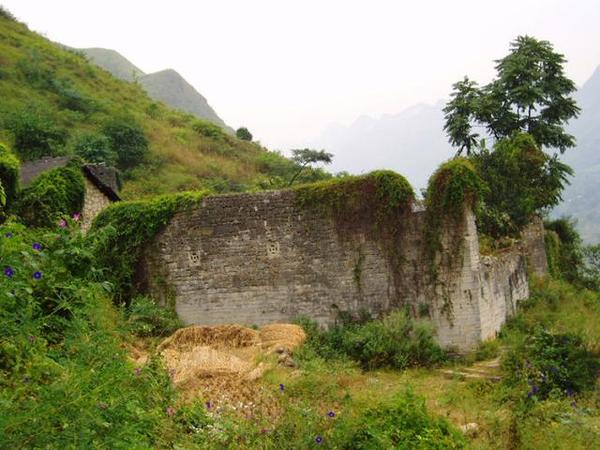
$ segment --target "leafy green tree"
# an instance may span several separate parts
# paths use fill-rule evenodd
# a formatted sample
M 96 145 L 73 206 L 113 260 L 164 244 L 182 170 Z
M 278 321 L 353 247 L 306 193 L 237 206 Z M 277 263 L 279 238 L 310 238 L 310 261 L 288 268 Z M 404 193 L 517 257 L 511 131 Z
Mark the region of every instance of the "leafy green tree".
M 35 160 L 45 156 L 55 156 L 62 153 L 68 134 L 66 130 L 56 125 L 50 118 L 36 110 L 31 108 L 26 108 L 13 114 L 5 118 L 4 127 L 10 131 L 14 137 L 14 150 L 22 160 Z
M 241 127 L 236 130 L 236 137 L 241 140 L 250 141 L 252 141 L 253 137 L 253 136 L 246 127 Z
M 127 118 L 119 118 L 111 121 L 104 126 L 102 130 L 104 134 L 109 140 L 111 150 L 116 154 L 118 167 L 123 170 L 129 169 L 143 162 L 148 152 L 148 141 L 142 129 L 133 119 Z
M 573 173 L 570 167 L 558 160 L 556 156 L 549 156 L 542 151 L 531 136 L 523 132 L 497 142 L 493 151 L 484 149 L 470 158 L 487 187 L 483 196 L 484 205 L 478 213 L 479 227 L 485 233 L 494 237 L 517 234 L 537 214 L 556 205 L 562 200 L 561 193 L 568 180 L 568 176 Z
M 111 147 L 111 142 L 108 137 L 100 134 L 82 134 L 76 140 L 74 146 L 74 150 L 77 155 L 82 157 L 86 161 L 92 163 L 104 163 L 107 165 L 111 166 L 115 164 L 117 159 L 117 154 Z
M 287 186 L 291 186 L 304 169 L 311 164 L 320 163 L 329 164 L 332 162 L 333 154 L 325 152 L 324 150 L 314 150 L 306 148 L 304 149 L 291 150 L 293 155 L 291 159 L 297 164 L 298 168 L 289 181 Z
M 571 95 L 576 89 L 574 82 L 565 76 L 563 66 L 566 61 L 563 55 L 555 52 L 551 43 L 528 36 L 519 36 L 511 45 L 509 54 L 496 62 L 497 77 L 489 84 L 480 88 L 467 78 L 454 85 L 450 101 L 444 109 L 446 122 L 444 128 L 448 135 L 450 143 L 462 152 L 471 153 L 480 134 L 473 132 L 473 126 L 481 126 L 490 135 L 497 139 L 508 137 L 517 132 L 528 132 L 541 147 L 557 148 L 562 152 L 575 145 L 575 138 L 564 130 L 564 125 L 571 119 L 578 116 L 580 110 Z

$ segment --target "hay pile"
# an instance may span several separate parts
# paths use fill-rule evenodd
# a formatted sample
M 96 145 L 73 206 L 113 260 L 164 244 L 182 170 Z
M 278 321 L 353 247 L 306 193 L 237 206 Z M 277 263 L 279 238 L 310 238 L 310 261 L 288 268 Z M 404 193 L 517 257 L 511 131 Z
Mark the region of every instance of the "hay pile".
M 241 406 L 251 404 L 255 407 L 265 396 L 260 393 L 261 388 L 256 382 L 269 367 L 267 355 L 276 353 L 288 358 L 296 347 L 304 342 L 306 336 L 301 327 L 289 324 L 271 324 L 255 330 L 236 325 L 210 326 L 191 326 L 178 330 L 159 345 L 156 351 L 163 357 L 176 387 L 189 400 L 200 397 L 216 405 L 236 405 Z

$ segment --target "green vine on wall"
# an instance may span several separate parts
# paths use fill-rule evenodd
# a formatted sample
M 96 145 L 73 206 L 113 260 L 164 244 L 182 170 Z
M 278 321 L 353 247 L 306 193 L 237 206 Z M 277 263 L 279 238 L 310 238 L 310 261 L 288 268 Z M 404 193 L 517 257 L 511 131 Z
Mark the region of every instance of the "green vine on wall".
M 144 249 L 149 245 L 156 234 L 163 230 L 177 212 L 187 210 L 201 203 L 202 199 L 210 192 L 201 191 L 161 196 L 150 200 L 133 201 L 114 203 L 97 216 L 88 235 L 100 266 L 106 270 L 107 277 L 115 285 L 117 301 L 128 302 L 134 293 L 134 278 L 139 259 Z
M 465 219 L 464 213 L 466 208 L 475 208 L 480 202 L 485 186 L 472 163 L 465 158 L 457 157 L 442 164 L 429 180 L 425 203 L 426 208 L 424 249 L 429 266 L 431 279 L 434 285 L 441 285 L 444 300 L 443 311 L 452 323 L 453 309 L 445 283 L 438 279 L 438 268 L 442 265 L 450 270 L 461 257 L 462 241 L 464 235 Z M 448 247 L 444 249 L 443 240 L 444 232 L 450 232 Z
M 402 291 L 402 273 L 401 266 L 404 261 L 401 242 L 404 232 L 403 224 L 407 222 L 407 215 L 411 212 L 415 197 L 413 189 L 405 177 L 394 172 L 381 170 L 372 172 L 363 176 L 352 176 L 294 187 L 296 205 L 301 208 L 311 209 L 332 216 L 338 235 L 343 238 L 359 233 L 365 233 L 378 243 L 386 255 L 392 269 L 397 297 Z M 360 273 L 356 265 L 353 271 L 354 280 Z M 359 269 L 362 271 L 362 261 Z

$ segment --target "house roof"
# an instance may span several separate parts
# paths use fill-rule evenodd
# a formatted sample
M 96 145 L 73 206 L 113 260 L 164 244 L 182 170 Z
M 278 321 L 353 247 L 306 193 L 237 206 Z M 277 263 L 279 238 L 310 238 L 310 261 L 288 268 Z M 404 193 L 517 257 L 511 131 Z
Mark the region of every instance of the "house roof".
M 119 201 L 117 175 L 117 170 L 113 167 L 108 167 L 101 164 L 84 164 L 82 168 L 84 175 L 105 195 L 112 201 Z M 26 187 L 38 176 L 43 172 L 56 168 L 65 166 L 72 158 L 71 156 L 62 156 L 58 157 L 47 157 L 34 161 L 26 162 L 21 165 L 20 176 L 22 186 Z

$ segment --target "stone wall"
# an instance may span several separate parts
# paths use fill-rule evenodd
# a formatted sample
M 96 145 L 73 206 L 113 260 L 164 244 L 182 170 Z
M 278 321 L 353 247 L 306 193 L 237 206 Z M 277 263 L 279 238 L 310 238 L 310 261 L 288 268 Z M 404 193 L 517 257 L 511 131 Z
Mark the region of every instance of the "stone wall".
M 103 193 L 86 177 L 84 177 L 85 185 L 85 196 L 83 209 L 81 213 L 82 228 L 85 233 L 90 227 L 95 217 L 105 208 L 111 204 L 110 199 Z
M 406 304 L 415 316 L 426 313 L 432 318 L 440 344 L 463 351 L 494 335 L 520 299 L 528 296 L 526 261 L 519 247 L 497 258 L 481 258 L 473 213 L 465 210 L 464 221 L 443 232 L 442 245 L 458 255 L 452 264 L 429 261 L 424 250 L 424 211 L 412 211 L 399 226 L 402 234 L 397 248 L 390 249 L 366 229 L 358 228 L 341 233 L 329 215 L 296 207 L 293 190 L 271 192 L 207 197 L 199 207 L 191 211 L 178 213 L 147 249 L 139 267 L 138 280 L 141 288 L 175 307 L 178 314 L 188 324 L 239 323 L 249 325 L 291 320 L 300 315 L 308 316 L 325 326 L 333 324 L 341 311 L 357 314 L 362 310 L 377 316 Z M 400 267 L 392 263 L 391 254 L 401 259 Z M 438 275 L 432 278 L 432 269 L 436 266 Z

